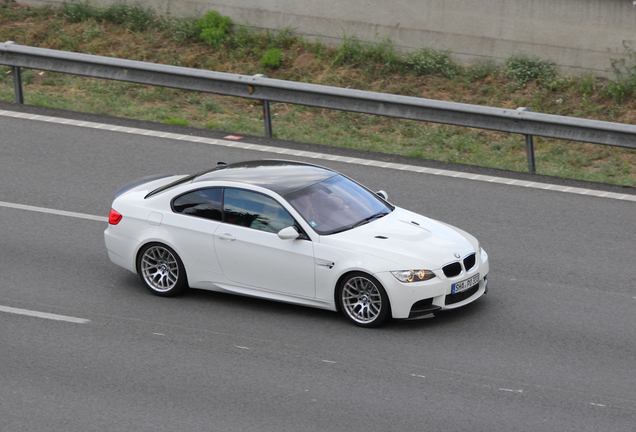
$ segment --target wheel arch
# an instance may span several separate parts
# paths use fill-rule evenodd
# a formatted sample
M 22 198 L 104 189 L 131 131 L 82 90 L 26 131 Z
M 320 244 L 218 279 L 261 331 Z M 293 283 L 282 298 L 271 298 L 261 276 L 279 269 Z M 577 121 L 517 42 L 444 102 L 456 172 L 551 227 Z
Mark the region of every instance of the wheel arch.
M 158 244 L 166 246 L 170 248 L 181 257 L 182 255 L 179 247 L 176 246 L 174 242 L 170 240 L 171 237 L 168 231 L 160 227 L 150 227 L 152 228 L 143 230 L 137 238 L 138 242 L 134 251 L 134 260 L 135 268 L 138 273 L 138 262 L 141 251 L 149 244 Z
M 186 264 L 184 263 L 180 253 L 178 249 L 174 247 L 171 243 L 166 241 L 162 239 L 147 239 L 146 241 L 140 242 L 134 254 L 135 268 L 137 274 L 140 275 L 140 257 L 143 251 L 148 247 L 155 245 L 165 246 L 172 250 L 175 253 L 182 264 L 185 278 L 187 284 L 188 280 L 188 276 Z
M 158 241 L 146 242 L 141 246 L 136 254 L 136 266 L 137 273 L 143 283 L 153 294 L 164 297 L 171 297 L 181 294 L 184 290 L 189 288 L 189 283 L 186 269 L 182 259 L 175 250 L 164 242 Z M 164 290 L 165 285 L 157 286 L 155 277 L 160 270 L 162 274 L 158 277 L 161 280 L 170 278 L 165 273 L 173 274 L 173 270 L 169 270 L 170 266 L 169 262 L 162 261 L 164 268 L 153 273 L 148 273 L 142 270 L 142 258 L 147 251 L 154 248 L 162 249 L 173 257 L 177 270 L 175 282 L 169 287 Z M 150 269 L 156 269 L 159 267 L 151 264 Z M 152 259 L 157 260 L 153 255 Z M 164 260 L 163 256 L 159 259 Z
M 340 303 L 339 294 L 343 281 L 349 276 L 356 273 L 370 276 L 377 281 L 380 286 L 384 291 L 387 296 L 388 300 L 389 316 L 392 316 L 391 299 L 389 293 L 386 288 L 382 283 L 381 279 L 372 273 L 366 270 L 362 269 L 349 269 L 342 274 L 337 280 L 335 286 L 333 290 L 333 298 L 336 308 L 337 312 L 342 312 L 342 308 Z

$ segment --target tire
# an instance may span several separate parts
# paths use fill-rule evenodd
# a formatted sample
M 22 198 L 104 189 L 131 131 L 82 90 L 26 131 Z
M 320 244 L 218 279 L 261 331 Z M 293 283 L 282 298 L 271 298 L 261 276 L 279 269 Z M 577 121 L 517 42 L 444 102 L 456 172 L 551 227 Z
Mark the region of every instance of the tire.
M 349 319 L 353 324 L 363 327 L 377 327 L 383 324 L 388 318 L 390 314 L 390 305 L 387 294 L 382 286 L 377 279 L 367 274 L 360 272 L 356 272 L 348 275 L 341 281 L 338 291 L 338 302 L 341 310 L 345 317 Z
M 138 273 L 142 281 L 149 291 L 156 295 L 166 297 L 175 296 L 183 292 L 187 287 L 187 279 L 184 267 L 181 260 L 174 250 L 165 245 L 157 243 L 152 243 L 144 246 L 139 252 L 137 262 L 137 267 Z

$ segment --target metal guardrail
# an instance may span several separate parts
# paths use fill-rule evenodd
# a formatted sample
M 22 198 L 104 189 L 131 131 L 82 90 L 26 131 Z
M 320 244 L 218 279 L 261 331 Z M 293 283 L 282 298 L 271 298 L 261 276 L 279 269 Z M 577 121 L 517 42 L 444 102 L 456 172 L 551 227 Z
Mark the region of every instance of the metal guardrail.
M 248 76 L 84 54 L 18 45 L 10 41 L 0 44 L 0 64 L 13 67 L 15 97 L 16 103 L 24 103 L 20 69 L 26 68 L 106 79 L 262 100 L 265 126 L 265 135 L 271 138 L 272 128 L 269 101 L 413 120 L 491 130 L 526 135 L 529 172 L 535 172 L 533 141 L 532 136 L 538 136 L 636 149 L 636 125 L 625 124 L 531 112 L 524 107 L 515 110 L 443 101 L 272 79 L 262 75 Z

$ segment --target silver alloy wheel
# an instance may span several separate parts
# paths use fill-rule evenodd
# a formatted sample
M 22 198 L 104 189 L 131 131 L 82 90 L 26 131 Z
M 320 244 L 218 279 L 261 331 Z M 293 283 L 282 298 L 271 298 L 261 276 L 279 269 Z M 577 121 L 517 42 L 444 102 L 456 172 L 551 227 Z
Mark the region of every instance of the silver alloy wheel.
M 379 289 L 374 282 L 367 278 L 362 276 L 354 276 L 347 281 L 344 285 L 341 292 L 341 297 L 342 305 L 348 316 L 357 323 L 364 324 L 369 324 L 374 322 L 382 313 L 383 301 L 381 293 Z
M 160 293 L 166 293 L 172 290 L 176 286 L 179 281 L 179 265 L 177 260 L 170 250 L 158 245 L 147 248 L 141 257 L 140 266 L 141 275 L 145 283 L 153 290 Z

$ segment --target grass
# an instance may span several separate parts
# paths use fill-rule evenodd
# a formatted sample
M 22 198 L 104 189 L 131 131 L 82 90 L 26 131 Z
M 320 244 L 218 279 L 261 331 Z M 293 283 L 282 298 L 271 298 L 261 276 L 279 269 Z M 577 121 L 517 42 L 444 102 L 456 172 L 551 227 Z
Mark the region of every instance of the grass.
M 632 63 L 613 63 L 618 79 L 610 80 L 587 75 L 571 76 L 559 74 L 552 63 L 543 60 L 512 57 L 501 66 L 487 60 L 463 67 L 454 62 L 449 54 L 425 47 L 409 55 L 398 54 L 388 40 L 367 44 L 345 35 L 341 47 L 328 47 L 320 43 L 309 43 L 288 30 L 259 33 L 235 25 L 227 32 L 228 20 L 218 16 L 189 20 L 156 15 L 152 10 L 124 4 L 103 9 L 95 8 L 86 3 L 70 3 L 61 8 L 24 6 L 14 3 L 0 4 L 0 41 L 10 40 L 26 45 L 248 75 L 263 73 L 273 78 L 514 109 L 521 106 L 540 112 L 634 124 L 636 71 Z M 282 104 L 272 103 L 273 131 L 277 138 L 518 171 L 527 171 L 524 136 Z M 244 135 L 263 135 L 262 107 L 250 100 L 37 71 L 23 70 L 25 102 L 29 104 L 219 130 Z M 636 151 L 611 147 L 540 138 L 535 138 L 537 172 L 541 174 L 632 186 L 636 186 Z M 10 68 L 0 66 L 0 101 L 13 101 L 13 83 Z

